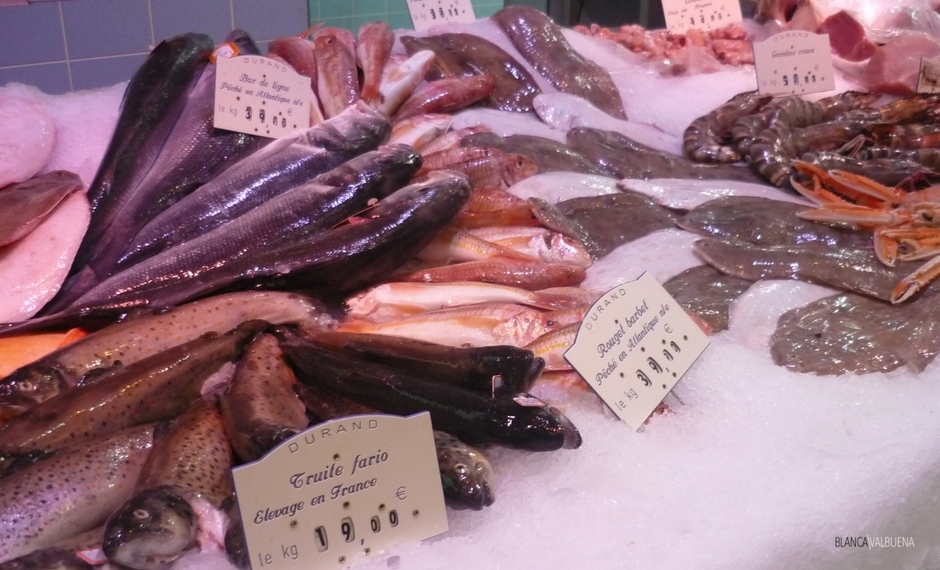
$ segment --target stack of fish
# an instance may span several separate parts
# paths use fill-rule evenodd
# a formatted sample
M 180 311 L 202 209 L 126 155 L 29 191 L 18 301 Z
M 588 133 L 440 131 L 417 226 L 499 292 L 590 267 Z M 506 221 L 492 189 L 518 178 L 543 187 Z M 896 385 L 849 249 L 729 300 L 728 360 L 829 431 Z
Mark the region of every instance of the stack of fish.
M 89 334 L 37 360 L 28 357 L 0 383 L 0 469 L 0 568 L 58 564 L 88 567 L 75 552 L 101 550 L 113 562 L 133 568 L 163 568 L 191 549 L 224 545 L 232 561 L 244 567 L 246 553 L 228 473 L 234 463 L 251 461 L 310 424 L 355 413 L 431 413 L 445 494 L 453 506 L 482 510 L 496 497 L 492 468 L 476 445 L 544 451 L 579 447 L 581 435 L 561 411 L 529 394 L 534 383 L 555 379 L 586 386 L 562 356 L 598 291 L 583 286 L 607 261 L 623 277 L 621 252 L 657 232 L 694 232 L 712 237 L 696 242 L 697 266 L 667 281 L 666 288 L 717 332 L 728 327 L 730 302 L 773 267 L 765 256 L 781 252 L 779 266 L 803 277 L 877 296 L 890 287 L 887 273 L 859 283 L 860 253 L 834 271 L 821 261 L 832 248 L 857 249 L 860 233 L 802 224 L 790 201 L 737 197 L 683 205 L 659 203 L 639 193 L 667 184 L 671 200 L 684 188 L 697 195 L 781 194 L 746 167 L 701 163 L 679 155 L 681 141 L 673 134 L 626 118 L 624 93 L 609 71 L 592 38 L 573 39 L 537 10 L 510 6 L 486 21 L 397 38 L 383 23 L 367 24 L 357 36 L 334 28 L 272 42 L 271 52 L 311 79 L 313 125 L 274 142 L 211 128 L 212 42 L 196 33 L 161 42 L 129 84 L 114 135 L 85 198 L 73 176 L 54 173 L 27 183 L 51 188 L 33 218 L 41 218 L 65 195 L 79 198 L 87 221 L 46 297 L 9 315 L 5 334 L 80 326 Z M 826 302 L 783 319 L 772 349 L 779 362 L 799 370 L 831 373 L 925 366 L 938 352 L 932 309 L 888 314 L 852 298 Z M 790 104 L 747 95 L 697 122 L 686 138 L 691 158 L 726 156 L 718 140 L 739 123 L 758 122 L 759 131 L 780 122 Z M 858 319 L 873 314 L 893 337 L 871 341 L 873 358 L 846 365 L 844 336 L 813 343 L 818 320 L 841 318 L 848 335 Z M 870 118 L 924 113 L 923 99 L 863 112 L 871 97 L 847 95 L 821 105 Z M 247 34 L 235 31 L 228 39 L 243 53 L 258 53 Z M 49 486 L 49 479 L 62 472 L 75 473 L 67 487 Z M 897 351 L 899 332 L 917 340 L 909 351 Z M 227 528 L 209 521 L 224 512 Z

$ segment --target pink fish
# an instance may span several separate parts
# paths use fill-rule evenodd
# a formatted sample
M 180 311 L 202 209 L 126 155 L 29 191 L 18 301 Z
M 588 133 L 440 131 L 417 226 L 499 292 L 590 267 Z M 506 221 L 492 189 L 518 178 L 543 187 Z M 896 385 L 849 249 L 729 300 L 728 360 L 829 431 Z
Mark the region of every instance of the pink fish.
M 373 22 L 361 25 L 358 32 L 358 41 L 355 52 L 357 61 L 363 72 L 363 81 L 361 93 L 361 98 L 375 109 L 380 102 L 380 86 L 385 65 L 389 58 L 394 41 L 394 34 L 388 25 L 383 22 Z
M 431 82 L 416 90 L 401 106 L 395 115 L 395 119 L 399 120 L 423 113 L 451 113 L 464 108 L 488 96 L 493 89 L 494 83 L 492 77 L 485 75 L 474 75 L 476 76 L 449 78 Z
M 347 30 L 339 28 L 325 28 L 315 34 L 314 41 L 317 62 L 318 86 L 317 90 L 325 118 L 329 119 L 337 115 L 359 99 L 358 71 L 355 60 L 352 34 Z

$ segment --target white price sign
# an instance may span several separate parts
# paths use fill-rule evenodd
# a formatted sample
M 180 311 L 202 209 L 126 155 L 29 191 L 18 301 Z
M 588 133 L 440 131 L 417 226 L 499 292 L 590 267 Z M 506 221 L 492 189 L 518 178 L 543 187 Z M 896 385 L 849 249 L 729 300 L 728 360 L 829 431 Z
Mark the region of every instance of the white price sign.
M 690 29 L 697 29 L 705 31 L 722 28 L 733 23 L 740 23 L 743 19 L 739 0 L 662 0 L 665 19 L 667 29 L 676 33 L 683 33 Z
M 920 67 L 918 76 L 917 93 L 940 93 L 940 56 L 929 58 L 921 58 Z
M 761 94 L 788 94 L 795 95 L 835 90 L 834 71 L 828 34 L 817 34 L 800 31 L 787 31 L 775 35 L 762 42 L 753 44 L 753 49 L 758 88 Z
M 436 451 L 429 414 L 425 412 L 405 418 L 385 415 L 355 416 L 319 424 L 283 442 L 257 462 L 232 469 L 252 570 L 307 570 L 344 568 L 360 557 L 376 553 L 396 542 L 422 540 L 447 531 L 448 527 Z
M 273 138 L 278 138 L 300 128 L 308 128 L 310 123 L 310 79 L 297 73 L 289 66 L 267 57 L 253 56 L 216 57 L 217 68 L 215 94 L 214 127 L 249 134 Z
M 616 287 L 600 298 L 586 314 L 572 347 L 565 353 L 565 357 L 614 412 L 619 417 L 634 429 L 639 428 L 709 344 L 708 337 L 659 283 L 647 272 L 636 280 Z
M 421 31 L 443 23 L 469 23 L 476 20 L 472 5 L 470 0 L 408 0 L 407 4 L 415 30 Z

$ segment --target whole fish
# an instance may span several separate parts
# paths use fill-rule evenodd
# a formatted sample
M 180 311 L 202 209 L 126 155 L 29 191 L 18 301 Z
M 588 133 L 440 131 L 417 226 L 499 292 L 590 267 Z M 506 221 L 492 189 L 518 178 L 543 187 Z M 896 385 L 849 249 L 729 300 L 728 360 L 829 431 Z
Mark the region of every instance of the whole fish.
M 484 98 L 493 90 L 494 84 L 493 78 L 487 75 L 474 75 L 476 76 L 448 78 L 432 81 L 416 89 L 402 104 L 393 116 L 395 121 L 403 120 L 417 115 L 429 113 L 452 113 L 469 106 Z
M 871 244 L 871 233 L 867 232 L 815 223 L 799 218 L 796 213 L 805 211 L 806 207 L 795 203 L 762 198 L 739 196 L 731 196 L 714 199 L 694 208 L 679 218 L 676 223 L 679 227 L 701 235 L 740 240 L 763 245 L 796 245 L 808 243 L 818 243 L 838 247 L 861 248 Z
M 495 399 L 481 396 L 467 390 L 442 384 L 377 363 L 353 360 L 348 356 L 314 346 L 297 336 L 283 330 L 278 333 L 285 352 L 302 382 L 320 385 L 341 395 L 387 413 L 406 415 L 429 411 L 434 429 L 446 431 L 471 444 L 490 443 L 532 451 L 546 451 L 580 447 L 581 438 L 573 424 L 556 409 L 525 393 Z
M 187 96 L 209 60 L 214 41 L 205 34 L 183 34 L 163 41 L 156 46 L 128 84 L 115 130 L 97 173 L 87 192 L 92 211 L 92 223 L 75 260 L 74 269 L 84 267 L 90 259 L 93 249 L 117 217 L 122 204 L 147 174 L 174 126 L 187 100 Z
M 527 69 L 501 48 L 489 41 L 476 35 L 461 33 L 442 33 L 424 37 L 404 36 L 401 41 L 407 52 L 413 54 L 423 50 L 432 50 L 437 56 L 428 75 L 430 79 L 441 79 L 458 76 L 466 76 L 484 74 L 493 78 L 494 86 L 490 94 L 481 101 L 482 105 L 506 111 L 521 112 L 533 111 L 532 100 L 541 91 Z
M 0 454 L 9 455 L 35 450 L 52 451 L 139 424 L 173 419 L 198 398 L 205 379 L 225 363 L 235 361 L 252 338 L 269 326 L 265 321 L 249 321 L 222 335 L 209 335 L 171 348 L 128 365 L 115 367 L 91 383 L 83 384 L 33 407 L 0 426 Z
M 416 314 L 424 311 L 482 303 L 512 303 L 550 310 L 569 307 L 578 301 L 565 294 L 535 291 L 512 287 L 472 281 L 458 281 L 443 283 L 413 283 L 397 282 L 377 285 L 346 300 L 349 318 L 379 321 Z
M 421 150 L 423 155 L 444 150 L 448 150 L 460 146 L 460 141 L 465 137 L 472 134 L 487 132 L 483 127 L 476 126 L 474 127 L 467 127 L 455 130 L 450 130 L 429 142 Z
M 432 173 L 427 181 L 398 190 L 359 217 L 361 221 L 321 232 L 295 242 L 251 251 L 235 251 L 231 245 L 204 240 L 188 246 L 187 250 L 212 261 L 193 264 L 172 256 L 165 256 L 142 271 L 116 276 L 91 291 L 82 299 L 90 304 L 146 304 L 156 307 L 171 306 L 224 287 L 247 286 L 259 283 L 269 288 L 302 287 L 340 293 L 368 286 L 398 267 L 422 248 L 446 225 L 453 219 L 470 196 L 467 178 L 454 173 Z M 213 257 L 200 254 L 202 245 L 222 255 Z M 253 244 L 251 231 L 244 231 L 239 238 Z
M 559 90 L 580 96 L 616 118 L 626 119 L 620 95 L 609 74 L 598 65 L 587 60 L 573 49 L 558 27 L 543 13 L 532 7 L 518 5 L 503 8 L 490 17 L 506 34 L 519 51 L 537 71 Z
M 567 143 L 575 150 L 597 163 L 610 170 L 619 178 L 649 179 L 654 178 L 683 178 L 725 180 L 759 183 L 765 182 L 749 169 L 732 165 L 708 165 L 696 163 L 682 156 L 672 154 L 646 147 L 616 132 L 584 127 L 574 127 L 567 132 Z
M 0 417 L 9 418 L 66 390 L 82 381 L 113 367 L 118 363 L 125 366 L 206 334 L 225 332 L 248 320 L 257 319 L 277 324 L 292 323 L 314 328 L 329 320 L 324 308 L 310 298 L 294 293 L 268 292 L 243 292 L 214 296 L 151 315 L 129 319 L 94 332 L 34 362 L 22 367 L 0 380 Z
M 398 336 L 428 342 L 442 343 L 457 347 L 461 346 L 478 347 L 494 345 L 508 345 L 522 347 L 541 335 L 553 330 L 557 325 L 547 314 L 532 308 L 506 303 L 491 303 L 483 305 L 469 305 L 431 311 L 390 321 L 376 322 L 363 322 L 347 320 L 339 325 L 339 331 Z
M 110 561 L 135 570 L 154 570 L 165 567 L 199 544 L 200 534 L 221 535 L 222 529 L 207 529 L 210 523 L 206 513 L 216 512 L 233 491 L 231 476 L 232 453 L 214 395 L 208 395 L 193 405 L 161 432 L 155 432 L 153 449 L 141 472 L 134 494 L 111 514 L 104 527 L 102 549 Z
M 555 206 L 560 213 L 582 228 L 589 238 L 585 246 L 595 259 L 602 257 L 619 246 L 659 230 L 675 227 L 676 215 L 655 203 L 652 199 L 642 194 L 633 192 L 623 192 L 615 194 L 592 197 L 574 198 L 560 202 Z
M 141 470 L 153 442 L 153 425 L 136 427 L 66 449 L 40 460 L 25 468 L 0 479 L 0 562 L 4 562 L 71 537 L 99 526 L 133 492 L 133 484 Z M 50 482 L 61 481 L 64 475 L 68 478 L 68 484 L 58 485 Z
M 495 483 L 491 466 L 486 458 L 480 452 L 447 433 L 439 430 L 433 430 L 435 444 L 442 486 L 446 503 L 453 508 L 467 508 L 478 510 L 495 502 Z M 375 409 L 352 400 L 315 384 L 297 384 L 298 392 L 313 416 L 320 422 L 353 415 L 372 414 L 379 412 Z
M 310 79 L 311 90 L 316 91 L 318 76 L 314 42 L 304 37 L 289 36 L 271 40 L 268 45 L 268 53 L 277 55 L 283 59 L 298 73 Z
M 450 226 L 442 231 L 432 240 L 430 244 L 417 254 L 417 258 L 426 263 L 442 265 L 448 263 L 482 260 L 497 257 L 533 261 L 539 258 L 486 240 L 454 226 Z
M 588 267 L 592 262 L 591 256 L 584 246 L 574 238 L 542 228 L 505 226 L 497 226 L 469 230 L 471 234 L 483 239 L 528 255 L 548 263 L 560 263 Z
M 468 159 L 449 163 L 446 169 L 465 174 L 470 180 L 474 187 L 478 186 L 508 188 L 522 180 L 532 176 L 539 172 L 534 160 L 522 155 L 513 153 L 507 153 L 494 149 L 485 149 L 485 154 L 474 156 L 465 148 L 458 148 L 436 154 L 460 152 L 468 153 Z M 428 160 L 432 159 L 432 155 L 428 155 Z
M 388 120 L 363 104 L 354 107 L 334 118 L 309 129 L 278 140 L 243 160 L 156 217 L 143 227 L 127 247 L 120 261 L 123 268 L 176 244 L 205 233 L 239 216 L 273 197 L 308 181 L 319 175 L 368 150 L 376 148 L 390 133 Z
M 505 152 L 520 154 L 528 157 L 534 161 L 540 173 L 558 171 L 611 176 L 612 172 L 603 166 L 589 160 L 584 156 L 566 145 L 554 140 L 530 135 L 510 135 L 502 138 L 493 133 L 483 132 L 466 136 L 460 141 L 461 146 L 472 146 L 496 148 Z
M 417 170 L 422 158 L 410 147 L 398 145 L 380 149 L 360 156 L 318 177 L 311 182 L 291 189 L 272 198 L 239 217 L 208 232 L 165 250 L 113 276 L 78 299 L 75 305 L 80 307 L 108 301 L 117 296 L 134 295 L 138 298 L 156 282 L 159 286 L 168 280 L 179 283 L 185 290 L 185 280 L 193 267 L 222 267 L 254 253 L 263 253 L 326 230 L 368 207 L 370 202 L 383 198 L 403 186 Z M 174 301 L 185 301 L 186 296 Z
M 828 297 L 784 313 L 780 318 L 771 339 L 770 351 L 775 363 L 797 372 L 823 374 L 887 372 L 905 365 L 915 372 L 921 372 L 929 365 L 940 351 L 940 335 L 936 293 L 927 294 L 908 305 L 896 305 L 850 293 Z
M 531 352 L 509 345 L 491 345 L 472 348 L 462 346 L 458 347 L 404 337 L 379 334 L 362 334 L 342 332 L 319 332 L 305 335 L 306 339 L 313 344 L 348 355 L 357 359 L 386 364 L 395 368 L 421 375 L 432 380 L 467 389 L 491 397 L 527 391 L 532 388 L 544 365 L 538 358 L 534 358 Z
M 28 234 L 67 196 L 74 191 L 83 189 L 84 185 L 78 175 L 68 171 L 53 171 L 22 182 L 11 184 L 0 189 L 0 202 L 4 206 L 0 216 L 0 247 L 19 240 Z
M 352 35 L 350 31 L 342 28 L 326 28 L 318 31 L 314 36 L 314 40 L 317 62 L 318 84 L 317 93 L 323 108 L 324 115 L 327 119 L 335 117 L 359 99 L 358 73 Z
M 384 68 L 390 56 L 395 37 L 390 27 L 385 22 L 378 21 L 364 24 L 359 28 L 357 42 L 355 51 L 357 63 L 362 70 L 363 76 L 362 86 L 360 95 L 361 99 L 374 108 L 380 104 L 380 86 Z
M 701 265 L 687 270 L 664 282 L 663 286 L 669 293 L 684 309 L 693 313 L 702 319 L 716 332 L 728 329 L 729 311 L 732 303 L 754 283 L 749 280 L 725 274 L 708 265 Z
M 503 258 L 490 258 L 484 260 L 459 263 L 445 266 L 428 268 L 395 275 L 394 280 L 403 282 L 436 283 L 459 281 L 477 281 L 526 289 L 533 291 L 553 287 L 579 285 L 585 278 L 585 268 L 564 264 Z
M 97 242 L 92 245 L 87 264 L 99 281 L 110 274 L 130 241 L 144 225 L 161 212 L 200 186 L 210 181 L 227 168 L 265 144 L 260 137 L 233 131 L 213 128 L 216 65 L 206 65 L 192 89 L 187 95 L 185 105 L 146 177 L 127 195 L 116 212 L 114 220 Z M 257 54 L 257 49 L 244 32 L 235 31 L 243 37 L 241 55 Z M 226 41 L 235 41 L 231 33 Z M 245 44 L 255 49 L 246 49 Z
M 220 400 L 220 409 L 233 450 L 242 461 L 248 462 L 257 460 L 284 439 L 293 435 L 307 427 L 308 421 L 303 403 L 298 399 L 293 388 L 297 381 L 292 371 L 283 360 L 281 351 L 274 336 L 262 333 L 246 349 L 238 363 L 231 384 Z
M 796 245 L 766 246 L 739 241 L 714 238 L 706 238 L 695 242 L 693 247 L 696 254 L 710 264 L 725 273 L 753 281 L 761 279 L 794 279 L 821 284 L 889 301 L 895 284 L 912 271 L 910 263 L 902 263 L 890 268 L 879 262 L 870 248 L 854 248 L 836 247 L 815 243 Z M 931 284 L 928 289 L 933 290 L 938 286 Z

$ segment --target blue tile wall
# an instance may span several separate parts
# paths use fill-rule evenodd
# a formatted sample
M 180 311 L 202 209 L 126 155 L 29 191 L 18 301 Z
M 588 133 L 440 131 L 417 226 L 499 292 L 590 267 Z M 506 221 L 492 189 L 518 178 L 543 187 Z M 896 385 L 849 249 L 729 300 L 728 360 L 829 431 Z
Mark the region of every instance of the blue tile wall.
M 393 28 L 411 28 L 412 24 L 405 0 L 66 0 L 37 2 L 19 6 L 0 6 L 0 87 L 12 81 L 33 85 L 48 93 L 57 93 L 108 86 L 129 79 L 152 48 L 164 38 L 186 32 L 208 33 L 217 43 L 234 27 L 246 29 L 264 50 L 271 39 L 302 33 L 310 24 L 319 22 L 356 31 L 364 23 L 383 19 Z M 487 17 L 502 7 L 504 0 L 471 0 L 477 17 Z
M 200 32 L 208 34 L 219 43 L 234 26 L 248 31 L 264 50 L 271 39 L 301 33 L 309 25 L 308 0 L 68 0 L 31 3 L 20 6 L 0 6 L 0 87 L 12 81 L 33 85 L 48 93 L 55 93 L 109 86 L 129 79 L 155 44 L 167 37 L 187 32 Z

